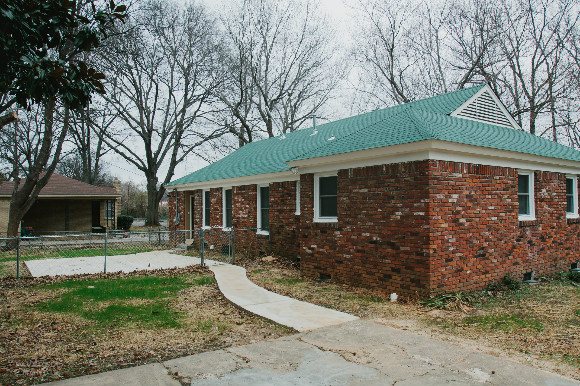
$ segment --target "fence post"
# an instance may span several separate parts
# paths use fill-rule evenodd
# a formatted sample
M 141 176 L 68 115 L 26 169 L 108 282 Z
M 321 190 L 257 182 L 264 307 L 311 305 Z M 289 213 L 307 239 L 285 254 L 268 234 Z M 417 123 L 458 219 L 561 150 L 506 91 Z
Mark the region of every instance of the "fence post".
M 202 227 L 200 230 L 200 252 L 201 266 L 204 266 L 204 230 Z
M 107 253 L 107 248 L 108 234 L 108 230 L 105 230 L 105 235 L 104 252 L 104 273 L 106 273 Z
M 235 264 L 235 231 L 232 227 L 230 237 L 231 263 L 231 265 Z
M 20 238 L 18 235 L 16 238 L 17 246 L 16 244 L 17 254 L 17 260 L 16 275 L 17 280 L 19 278 L 19 274 L 20 256 Z

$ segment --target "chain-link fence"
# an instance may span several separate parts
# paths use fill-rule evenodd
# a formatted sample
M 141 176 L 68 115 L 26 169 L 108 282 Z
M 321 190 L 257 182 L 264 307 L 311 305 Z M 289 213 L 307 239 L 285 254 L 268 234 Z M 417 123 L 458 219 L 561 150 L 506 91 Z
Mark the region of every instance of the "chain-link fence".
M 109 231 L 105 233 L 67 234 L 34 236 L 0 237 L 0 276 L 15 276 L 30 275 L 29 267 L 38 263 L 27 263 L 36 260 L 78 258 L 74 264 L 95 264 L 99 267 L 83 271 L 82 266 L 78 268 L 78 273 L 107 272 L 113 268 L 107 269 L 107 258 L 113 256 L 118 260 L 129 260 L 145 256 L 144 252 L 168 251 L 175 255 L 197 258 L 191 262 L 204 264 L 208 260 L 225 263 L 234 264 L 236 259 L 235 255 L 236 235 L 239 235 L 242 245 L 248 234 L 255 234 L 255 229 L 239 229 L 205 228 L 184 231 L 154 230 L 139 232 Z M 63 271 L 55 274 L 69 274 Z M 64 262 L 54 262 L 55 266 Z

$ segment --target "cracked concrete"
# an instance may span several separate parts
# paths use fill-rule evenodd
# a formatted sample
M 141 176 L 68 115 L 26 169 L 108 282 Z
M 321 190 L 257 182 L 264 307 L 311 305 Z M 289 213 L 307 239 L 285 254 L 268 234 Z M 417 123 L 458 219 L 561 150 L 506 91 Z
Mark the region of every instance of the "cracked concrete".
M 496 357 L 418 335 L 368 320 L 360 320 L 327 327 L 277 339 L 194 355 L 158 363 L 51 383 L 58 386 L 77 385 L 161 385 L 223 386 L 249 384 L 254 386 L 327 385 L 339 386 L 346 385 L 436 385 L 449 384 L 472 385 L 538 385 L 555 386 L 580 385 L 580 382 L 503 358 Z

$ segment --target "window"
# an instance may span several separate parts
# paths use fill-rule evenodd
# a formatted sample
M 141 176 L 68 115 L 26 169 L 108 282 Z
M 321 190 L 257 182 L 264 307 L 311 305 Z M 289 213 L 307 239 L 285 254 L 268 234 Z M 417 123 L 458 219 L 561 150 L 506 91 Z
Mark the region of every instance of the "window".
M 226 228 L 231 228 L 232 226 L 232 189 L 224 189 L 224 206 L 223 210 L 224 222 L 223 226 Z
M 112 200 L 109 200 L 105 201 L 105 218 L 110 219 L 110 218 L 114 218 L 114 201 Z
M 519 220 L 535 220 L 534 188 L 534 176 L 533 172 L 526 172 L 520 171 L 518 177 L 518 192 L 519 214 Z
M 210 225 L 210 216 L 211 210 L 210 212 L 211 207 L 210 192 L 211 191 L 207 190 L 203 192 L 203 206 L 204 210 L 203 215 L 203 223 L 205 227 L 209 227 Z
M 258 219 L 257 224 L 258 232 L 262 232 L 265 233 L 269 232 L 269 186 L 262 186 L 258 188 L 258 214 L 257 212 Z
M 295 213 L 296 215 L 300 215 L 300 183 L 298 180 L 296 183 L 296 206 Z
M 315 221 L 322 222 L 337 222 L 337 175 L 328 175 L 326 176 L 315 176 L 315 201 L 314 203 L 315 207 Z
M 566 213 L 567 217 L 572 218 L 576 218 L 579 216 L 578 209 L 578 203 L 577 180 L 577 176 L 566 176 Z

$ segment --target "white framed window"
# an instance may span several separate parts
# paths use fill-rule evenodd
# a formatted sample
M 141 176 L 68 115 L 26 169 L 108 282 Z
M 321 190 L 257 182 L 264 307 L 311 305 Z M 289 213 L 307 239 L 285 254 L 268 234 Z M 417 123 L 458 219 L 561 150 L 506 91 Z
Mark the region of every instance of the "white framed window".
M 535 220 L 535 204 L 534 181 L 534 171 L 518 171 L 518 193 L 519 215 L 519 221 L 528 221 Z
M 337 213 L 337 181 L 338 183 L 337 173 L 333 173 L 331 174 L 325 174 L 315 175 L 314 188 L 314 222 L 338 222 Z
M 110 219 L 114 218 L 115 214 L 115 201 L 113 200 L 106 200 L 105 203 L 105 217 L 106 219 Z
M 566 214 L 567 218 L 579 218 L 578 201 L 578 192 L 577 188 L 578 184 L 577 175 L 566 175 Z
M 264 234 L 269 234 L 269 201 L 269 185 L 257 186 L 257 233 Z
M 232 228 L 232 191 L 231 187 L 229 188 L 223 188 L 222 194 L 223 200 L 222 198 L 223 204 L 223 228 Z
M 210 190 L 203 190 L 202 192 L 203 210 L 203 227 L 205 228 L 209 228 L 211 223 L 210 224 L 211 206 L 211 201 Z
M 295 215 L 300 215 L 300 181 L 296 181 L 296 202 Z

